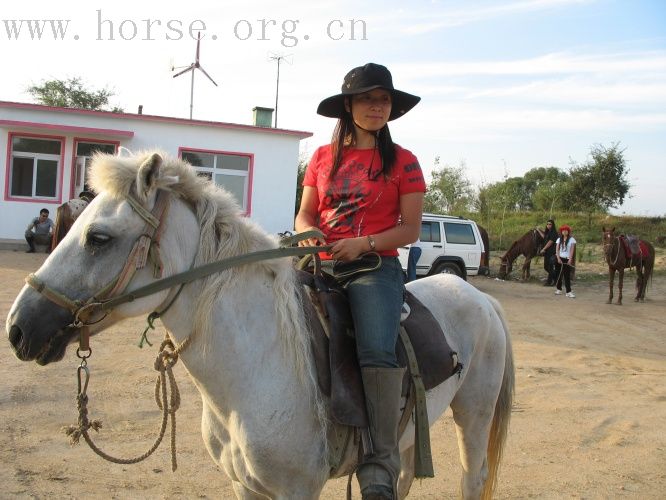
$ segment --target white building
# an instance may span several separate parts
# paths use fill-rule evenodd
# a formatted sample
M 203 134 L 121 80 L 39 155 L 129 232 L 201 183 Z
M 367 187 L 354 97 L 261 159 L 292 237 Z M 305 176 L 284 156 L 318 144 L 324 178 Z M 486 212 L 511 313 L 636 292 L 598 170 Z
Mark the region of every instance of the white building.
M 45 206 L 54 218 L 58 205 L 77 196 L 85 187 L 85 167 L 94 151 L 117 152 L 121 146 L 133 151 L 157 148 L 186 159 L 203 175 L 207 176 L 234 194 L 247 215 L 269 232 L 275 233 L 291 229 L 293 225 L 299 145 L 300 140 L 312 136 L 309 132 L 270 128 L 272 109 L 254 108 L 254 123 L 269 126 L 247 125 L 138 114 L 95 111 L 0 101 L 0 151 L 6 151 L 4 168 L 0 169 L 0 183 L 3 195 L 0 202 L 0 239 L 22 239 L 26 226 Z

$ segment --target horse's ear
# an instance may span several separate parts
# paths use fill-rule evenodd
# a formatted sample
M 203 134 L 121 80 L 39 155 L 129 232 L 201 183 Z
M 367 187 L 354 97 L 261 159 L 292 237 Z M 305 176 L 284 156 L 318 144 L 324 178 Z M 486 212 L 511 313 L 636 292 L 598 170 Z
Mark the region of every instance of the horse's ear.
M 162 163 L 162 159 L 160 155 L 156 153 L 152 153 L 140 166 L 137 175 L 137 194 L 146 199 L 150 191 L 157 188 L 157 181 Z

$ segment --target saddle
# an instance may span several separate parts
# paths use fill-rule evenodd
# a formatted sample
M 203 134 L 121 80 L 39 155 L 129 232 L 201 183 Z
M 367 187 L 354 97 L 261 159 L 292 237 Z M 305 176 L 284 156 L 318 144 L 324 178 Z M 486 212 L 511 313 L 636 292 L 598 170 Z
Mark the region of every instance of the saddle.
M 345 291 L 332 276 L 324 272 L 313 274 L 306 271 L 297 271 L 298 279 L 303 286 L 301 291 L 306 320 L 309 324 L 319 386 L 322 393 L 330 398 L 330 409 L 333 420 L 340 424 L 355 427 L 367 427 L 368 422 L 360 368 L 357 358 L 353 321 Z M 410 389 L 411 372 L 416 368 L 427 391 L 463 369 L 457 358 L 457 354 L 449 346 L 437 321 L 429 310 L 411 293 L 406 292 L 406 302 L 411 312 L 401 323 L 407 334 L 411 345 L 406 348 L 399 335 L 396 348 L 399 365 L 408 367 L 403 382 L 403 396 L 407 396 Z M 410 365 L 406 349 L 412 349 L 415 353 L 418 366 Z
M 638 236 L 632 235 L 624 235 L 619 238 L 622 242 L 625 253 L 626 259 L 631 261 L 635 260 L 639 260 L 643 257 L 648 255 L 647 248 L 644 248 L 645 246 L 641 241 Z

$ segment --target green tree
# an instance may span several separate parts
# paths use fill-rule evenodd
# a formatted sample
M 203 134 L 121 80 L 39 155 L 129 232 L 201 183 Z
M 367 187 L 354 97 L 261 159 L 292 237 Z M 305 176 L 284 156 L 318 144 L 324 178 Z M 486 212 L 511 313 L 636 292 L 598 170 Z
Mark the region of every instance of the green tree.
M 424 201 L 424 211 L 432 213 L 443 214 L 456 214 L 468 211 L 472 207 L 474 199 L 474 191 L 470 182 L 465 175 L 466 165 L 463 160 L 458 167 L 453 167 L 445 166 L 441 168 L 437 168 L 440 162 L 440 158 L 436 157 L 434 162 L 435 168 L 432 173 L 432 180 L 429 185 Z
M 109 98 L 115 95 L 112 91 L 105 88 L 100 90 L 86 89 L 80 77 L 75 77 L 64 80 L 55 79 L 44 81 L 38 85 L 34 84 L 27 88 L 27 92 L 33 96 L 39 103 L 50 106 L 86 109 L 91 110 L 102 110 L 109 105 Z M 113 107 L 110 111 L 117 112 L 123 112 L 122 108 Z
M 607 148 L 601 145 L 596 145 L 591 148 L 591 159 L 582 165 L 574 164 L 570 170 L 570 179 L 568 191 L 568 195 L 574 208 L 587 212 L 589 221 L 592 213 L 599 211 L 607 212 L 609 208 L 621 206 L 628 194 L 630 187 L 627 177 L 629 172 L 624 157 L 624 150 L 620 149 L 618 142 Z
M 531 207 L 552 214 L 555 209 L 566 209 L 565 202 L 569 178 L 569 174 L 555 167 L 537 167 L 528 171 L 524 176 L 525 181 L 531 200 Z
M 298 163 L 297 178 L 296 194 L 295 211 L 296 216 L 299 210 L 302 197 L 303 189 L 303 181 L 305 174 L 306 169 L 308 162 L 305 157 L 301 156 Z

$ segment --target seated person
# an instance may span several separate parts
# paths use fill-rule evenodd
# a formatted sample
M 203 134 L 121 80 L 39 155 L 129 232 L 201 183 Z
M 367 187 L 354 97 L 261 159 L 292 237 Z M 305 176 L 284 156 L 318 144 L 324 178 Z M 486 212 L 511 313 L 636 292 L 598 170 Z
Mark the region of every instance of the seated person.
M 35 253 L 35 243 L 48 246 L 46 252 L 49 253 L 51 246 L 51 240 L 54 227 L 54 223 L 49 217 L 49 210 L 45 208 L 41 208 L 39 217 L 33 219 L 25 231 L 25 238 L 29 246 L 27 253 Z

